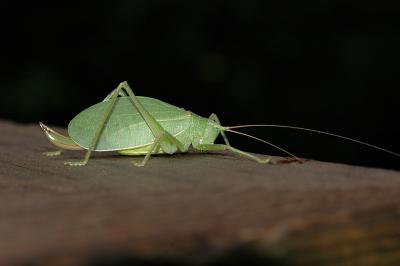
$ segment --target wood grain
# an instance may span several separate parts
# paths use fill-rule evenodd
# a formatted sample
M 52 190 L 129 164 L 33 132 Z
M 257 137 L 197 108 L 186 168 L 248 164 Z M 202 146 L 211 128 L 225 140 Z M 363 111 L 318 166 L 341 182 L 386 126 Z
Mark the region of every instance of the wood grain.
M 131 165 L 132 158 L 108 153 L 97 153 L 86 167 L 65 167 L 63 160 L 83 157 L 83 152 L 68 152 L 60 157 L 42 157 L 41 152 L 53 149 L 41 132 L 38 125 L 23 125 L 0 121 L 0 265 L 129 265 L 133 264 L 208 265 L 252 263 L 254 265 L 400 265 L 400 172 L 315 161 L 273 165 L 262 165 L 226 153 L 200 154 L 195 153 L 152 157 L 146 167 L 138 168 Z

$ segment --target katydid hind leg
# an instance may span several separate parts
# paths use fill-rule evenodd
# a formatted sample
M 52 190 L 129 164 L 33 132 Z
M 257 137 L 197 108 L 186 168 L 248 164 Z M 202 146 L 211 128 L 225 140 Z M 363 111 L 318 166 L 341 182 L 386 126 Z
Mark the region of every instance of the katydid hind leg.
M 196 149 L 202 151 L 229 151 L 237 155 L 256 161 L 256 162 L 265 164 L 268 163 L 272 163 L 272 161 L 271 157 L 264 158 L 260 158 L 256 156 L 228 145 L 220 144 L 200 144 L 193 147 Z
M 113 91 L 111 96 L 109 98 L 109 103 L 104 114 L 103 118 L 96 131 L 88 150 L 87 151 L 83 160 L 71 161 L 65 161 L 64 163 L 65 165 L 74 166 L 83 166 L 87 164 L 89 160 L 92 150 L 95 150 L 96 147 L 104 128 L 106 124 L 107 120 L 111 113 L 115 104 L 119 94 L 123 87 L 122 84 L 118 84 L 120 85 Z
M 119 84 L 125 90 L 129 96 L 134 106 L 138 111 L 147 125 L 150 129 L 156 139 L 159 138 L 159 144 L 161 148 L 165 153 L 172 154 L 178 150 L 184 152 L 186 148 L 185 145 L 173 136 L 168 133 L 144 107 L 139 101 L 126 81 Z
M 85 155 L 84 159 L 82 160 L 77 160 L 65 161 L 64 164 L 70 166 L 85 166 L 88 162 L 91 154 L 91 150 L 88 150 Z
M 106 97 L 107 101 L 109 101 L 109 104 L 104 115 L 104 117 L 97 130 L 94 136 L 91 144 L 83 160 L 81 161 L 69 161 L 65 162 L 66 165 L 75 166 L 81 166 L 86 165 L 90 157 L 91 153 L 96 147 L 105 125 L 108 118 L 109 117 L 116 102 L 118 95 L 126 95 L 123 91 L 124 89 L 131 99 L 133 104 L 137 109 L 152 132 L 156 139 L 160 139 L 157 142 L 159 146 L 160 145 L 164 152 L 169 153 L 174 153 L 177 149 L 184 151 L 185 148 L 183 144 L 174 137 L 164 130 L 161 126 L 148 112 L 140 103 L 130 88 L 127 82 L 121 82 L 118 86 L 111 94 Z M 150 156 L 151 152 L 150 152 L 139 165 L 145 165 L 148 160 Z M 157 147 L 155 144 L 152 150 Z
M 127 96 L 127 95 L 124 91 L 119 88 L 117 88 L 115 89 L 108 94 L 103 101 L 104 102 L 110 100 L 115 93 L 116 93 L 120 96 Z

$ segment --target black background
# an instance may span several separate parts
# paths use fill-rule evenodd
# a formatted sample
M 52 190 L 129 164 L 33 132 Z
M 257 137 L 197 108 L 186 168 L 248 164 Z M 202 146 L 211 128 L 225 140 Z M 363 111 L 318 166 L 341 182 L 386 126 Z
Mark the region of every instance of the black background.
M 233 125 L 253 123 L 286 124 L 319 129 L 355 138 L 400 152 L 398 106 L 400 44 L 399 9 L 381 1 L 197 1 L 173 1 L 138 0 L 134 1 L 81 2 L 75 5 L 63 6 L 57 3 L 53 6 L 41 5 L 37 2 L 19 6 L 3 0 L 0 13 L 1 46 L 0 99 L 0 118 L 23 122 L 43 122 L 53 125 L 65 126 L 81 110 L 100 101 L 121 81 L 128 80 L 136 94 L 157 98 L 207 117 L 213 112 L 217 113 L 223 125 Z M 400 169 L 400 158 L 339 139 L 284 129 L 257 128 L 245 131 L 252 133 L 303 157 L 363 165 Z M 233 145 L 241 149 L 268 154 L 282 155 L 279 151 L 239 136 L 231 136 Z

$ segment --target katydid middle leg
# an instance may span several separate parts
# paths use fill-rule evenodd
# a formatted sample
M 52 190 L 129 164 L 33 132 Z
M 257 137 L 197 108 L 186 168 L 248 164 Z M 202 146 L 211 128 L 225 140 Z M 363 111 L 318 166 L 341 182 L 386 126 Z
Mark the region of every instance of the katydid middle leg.
M 49 156 L 49 157 L 62 155 L 63 151 L 63 149 L 58 149 L 60 150 L 45 152 L 43 152 L 42 155 Z
M 139 163 L 134 161 L 133 164 L 138 167 L 140 167 L 145 166 L 145 165 L 149 159 L 153 151 L 157 149 L 158 148 L 160 143 L 159 143 L 162 136 L 161 134 L 159 137 L 155 138 L 154 142 L 153 143 L 150 147 L 148 151 L 143 160 Z

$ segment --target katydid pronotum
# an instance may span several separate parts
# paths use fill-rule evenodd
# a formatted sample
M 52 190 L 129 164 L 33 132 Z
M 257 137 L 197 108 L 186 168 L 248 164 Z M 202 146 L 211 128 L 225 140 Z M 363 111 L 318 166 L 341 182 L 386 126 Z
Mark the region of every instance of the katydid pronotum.
M 247 125 L 226 127 L 221 125 L 217 116 L 213 114 L 207 119 L 184 109 L 169 104 L 153 98 L 136 96 L 125 80 L 101 102 L 90 107 L 80 113 L 69 123 L 68 130 L 69 136 L 65 136 L 40 123 L 41 127 L 51 143 L 61 149 L 53 152 L 44 152 L 48 157 L 62 154 L 63 150 L 87 150 L 84 159 L 80 161 L 66 161 L 65 165 L 76 166 L 87 165 L 92 151 L 116 151 L 123 155 L 145 155 L 140 163 L 133 162 L 137 166 L 144 166 L 152 154 L 172 154 L 178 152 L 187 152 L 190 146 L 199 151 L 228 151 L 255 161 L 259 163 L 272 163 L 271 157 L 262 158 L 235 148 L 231 146 L 224 132 L 232 132 L 256 139 L 284 152 L 297 160 L 297 157 L 285 150 L 259 138 L 234 130 L 235 128 L 252 127 L 260 126 L 265 127 L 279 127 L 302 130 L 333 136 L 348 140 L 387 152 L 400 157 L 400 154 L 363 142 L 346 137 L 326 132 L 310 129 L 290 126 L 274 125 Z M 220 134 L 224 140 L 225 144 L 214 144 Z

